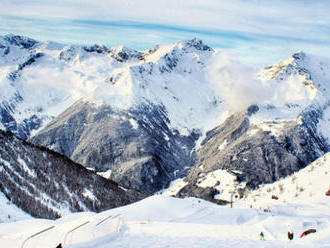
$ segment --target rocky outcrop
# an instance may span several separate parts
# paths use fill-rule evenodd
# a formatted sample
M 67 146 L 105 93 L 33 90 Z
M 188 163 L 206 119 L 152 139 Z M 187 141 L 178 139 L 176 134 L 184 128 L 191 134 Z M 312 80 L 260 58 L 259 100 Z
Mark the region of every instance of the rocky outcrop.
M 12 203 L 33 216 L 44 218 L 57 218 L 69 212 L 88 211 L 93 211 L 97 212 L 116 207 L 128 204 L 143 198 L 143 195 L 133 190 L 123 188 L 118 184 L 99 176 L 95 173 L 88 170 L 83 166 L 72 161 L 66 157 L 48 149 L 43 147 L 37 146 L 15 137 L 12 133 L 0 131 L 0 189 Z

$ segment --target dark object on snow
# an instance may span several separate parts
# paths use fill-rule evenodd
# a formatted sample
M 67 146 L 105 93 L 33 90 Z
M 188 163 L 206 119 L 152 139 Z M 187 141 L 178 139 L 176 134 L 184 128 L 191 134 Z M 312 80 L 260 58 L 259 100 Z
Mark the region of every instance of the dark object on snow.
M 330 188 L 325 194 L 326 196 L 330 196 Z
M 276 195 L 272 195 L 271 199 L 278 200 L 279 199 Z
M 293 240 L 294 235 L 293 232 L 288 232 L 288 238 L 289 240 Z
M 61 243 L 55 248 L 63 248 L 62 244 Z
M 316 231 L 316 229 L 309 229 L 305 231 L 301 234 L 300 238 L 301 238 L 311 233 L 315 233 Z

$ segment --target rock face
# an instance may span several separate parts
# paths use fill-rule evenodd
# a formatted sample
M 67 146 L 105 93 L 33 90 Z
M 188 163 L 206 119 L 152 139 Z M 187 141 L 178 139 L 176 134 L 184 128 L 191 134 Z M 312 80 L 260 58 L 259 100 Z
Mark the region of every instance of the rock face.
M 183 136 L 172 131 L 169 127 L 169 122 L 164 107 L 150 104 L 141 105 L 127 112 L 116 110 L 106 105 L 100 106 L 86 102 L 80 101 L 58 117 L 32 139 L 33 142 L 49 147 L 98 172 L 108 172 L 111 179 L 127 187 L 131 187 L 146 192 L 154 192 L 167 186 L 170 181 L 185 174 L 187 170 L 186 166 L 190 166 L 194 164 L 195 155 L 192 150 L 199 135 L 195 132 L 189 136 Z
M 97 212 L 116 207 L 128 204 L 143 198 L 143 195 L 133 190 L 125 189 L 116 183 L 99 176 L 93 172 L 63 156 L 46 148 L 34 145 L 15 137 L 13 134 L 6 132 L 0 130 L 0 189 L 10 201 L 26 212 L 36 217 L 47 218 L 57 218 L 66 213 L 82 211 L 93 211 Z

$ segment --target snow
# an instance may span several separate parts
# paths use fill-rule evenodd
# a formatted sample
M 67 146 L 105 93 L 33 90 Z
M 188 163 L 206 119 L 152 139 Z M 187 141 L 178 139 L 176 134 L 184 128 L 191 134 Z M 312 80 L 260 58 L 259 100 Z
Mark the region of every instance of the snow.
M 328 153 L 323 156 L 312 163 L 305 168 L 284 179 L 278 181 L 274 183 L 264 185 L 255 192 L 251 193 L 245 201 L 245 203 L 257 206 L 265 207 L 279 203 L 286 204 L 284 203 L 309 204 L 319 201 L 321 202 L 325 200 L 325 192 L 330 189 L 330 153 Z M 277 196 L 279 199 L 275 201 L 270 197 L 273 195 Z
M 94 195 L 94 193 L 89 190 L 85 188 L 83 194 L 84 197 L 88 198 L 92 201 L 95 201 L 96 199 Z
M 24 160 L 18 155 L 18 159 L 17 160 L 22 167 L 24 171 L 28 173 L 28 175 L 34 178 L 36 177 L 35 172 L 29 168 Z
M 172 181 L 168 188 L 161 191 L 159 193 L 163 195 L 170 196 L 176 195 L 182 188 L 188 184 L 189 183 L 185 182 L 183 178 L 179 178 L 173 181 Z
M 130 118 L 129 121 L 132 126 L 134 129 L 138 129 L 138 124 L 134 119 Z
M 107 179 L 109 179 L 111 175 L 112 171 L 110 168 L 109 170 L 108 170 L 104 172 L 97 172 L 97 174 Z
M 228 143 L 226 139 L 222 144 L 218 146 L 218 151 L 220 151 L 226 147 Z
M 97 214 L 89 212 L 69 214 L 57 220 L 32 219 L 7 201 L 4 196 L 0 193 L 0 213 L 8 213 L 13 210 L 11 220 L 22 220 L 18 222 L 0 224 L 0 243 L 5 247 L 20 247 L 24 242 L 24 247 L 55 247 L 60 242 L 66 247 L 76 248 L 91 247 L 126 247 L 130 248 L 157 247 L 211 247 L 270 247 L 329 247 L 330 241 L 330 208 L 329 196 L 324 195 L 326 191 L 330 189 L 330 152 L 297 173 L 272 184 L 263 185 L 259 189 L 250 192 L 242 199 L 234 199 L 233 208 L 217 205 L 200 199 L 192 198 L 178 199 L 167 195 L 174 194 L 184 186 L 185 182 L 181 179 L 174 181 L 168 189 L 130 205 L 105 211 Z M 220 170 L 206 174 L 203 181 L 199 182 L 199 186 L 204 187 L 212 186 L 219 181 L 225 192 L 235 189 L 234 177 L 226 171 Z M 302 238 L 298 238 L 302 232 L 310 228 L 315 228 L 317 232 Z M 287 239 L 287 231 L 292 231 L 295 235 L 292 241 Z M 258 240 L 261 230 L 265 235 L 265 241 Z M 27 240 L 27 238 L 43 230 L 47 231 Z M 8 221 L 5 216 L 1 216 L 1 221 Z M 273 195 L 278 196 L 278 200 L 272 199 Z M 85 194 L 92 195 L 87 190 Z
M 226 247 L 325 247 L 329 244 L 330 218 L 328 211 L 329 203 L 322 205 L 315 204 L 307 205 L 278 205 L 273 207 L 271 212 L 265 212 L 261 209 L 236 206 L 232 207 L 216 205 L 212 203 L 193 198 L 179 199 L 165 196 L 157 195 L 145 199 L 139 202 L 123 207 L 106 211 L 98 214 L 86 213 L 72 214 L 55 221 L 37 219 L 0 225 L 0 242 L 5 247 L 20 247 L 24 240 L 35 233 L 50 228 L 49 230 L 25 242 L 26 247 L 54 247 L 60 242 L 66 247 L 136 247 Z M 317 232 L 302 238 L 298 238 L 302 231 L 311 227 L 317 228 Z M 287 238 L 288 223 L 294 232 L 294 240 L 290 241 Z M 259 234 L 262 230 L 265 235 L 265 241 L 259 241 Z
M 129 59 L 125 62 L 119 62 L 108 54 L 90 53 L 78 46 L 66 46 L 51 42 L 39 43 L 33 52 L 2 42 L 11 48 L 9 55 L 0 58 L 0 98 L 15 105 L 14 117 L 16 122 L 20 123 L 34 115 L 44 120 L 39 130 L 44 127 L 54 118 L 75 102 L 81 99 L 100 105 L 105 104 L 124 110 L 131 108 L 139 104 L 149 102 L 165 106 L 170 120 L 171 127 L 178 130 L 182 134 L 187 135 L 194 129 L 199 129 L 203 132 L 207 131 L 210 125 L 217 123 L 224 108 L 218 95 L 209 83 L 206 74 L 208 62 L 214 52 L 208 51 L 200 51 L 192 47 L 186 47 L 186 42 L 179 42 L 166 46 L 159 46 L 151 53 L 144 51 L 144 60 L 139 60 L 135 58 Z M 20 76 L 14 83 L 7 78 L 8 74 L 16 69 L 16 65 L 29 59 L 30 53 L 42 52 L 43 56 L 19 72 Z M 114 54 L 124 50 L 133 55 L 138 53 L 126 47 L 121 46 L 111 49 Z M 167 58 L 177 61 L 175 68 L 167 69 Z M 68 54 L 69 61 L 59 59 L 61 53 Z M 14 100 L 15 93 L 23 97 L 23 101 Z M 168 71 L 160 72 L 164 66 Z M 132 119 L 132 127 L 137 127 Z M 36 129 L 32 134 L 36 133 Z
M 254 191 L 249 192 L 245 198 L 239 199 L 234 198 L 233 208 L 217 205 L 200 199 L 192 198 L 179 199 L 167 196 L 175 193 L 185 185 L 184 179 L 179 179 L 172 183 L 170 188 L 136 203 L 122 207 L 105 211 L 98 214 L 87 212 L 69 214 L 57 220 L 32 219 L 7 201 L 4 195 L 0 194 L 0 213 L 11 213 L 11 219 L 20 222 L 6 223 L 0 223 L 0 243 L 5 247 L 20 247 L 24 242 L 24 247 L 55 247 L 60 242 L 66 247 L 130 247 L 134 248 L 151 247 L 249 247 L 329 247 L 330 241 L 329 233 L 330 229 L 329 196 L 324 195 L 326 191 L 330 189 L 330 152 L 302 170 L 290 176 L 272 184 L 264 185 Z M 226 188 L 225 192 L 235 189 L 233 177 L 229 172 L 219 170 L 205 175 L 204 180 L 198 184 L 202 187 L 211 186 L 220 181 L 219 186 Z M 317 232 L 302 238 L 298 238 L 302 232 L 310 228 L 315 228 Z M 294 240 L 289 241 L 286 234 L 290 229 L 294 234 Z M 265 241 L 258 240 L 261 230 L 265 235 Z M 32 235 L 46 229 L 45 232 L 28 239 Z M 1 221 L 9 221 L 6 216 L 0 216 Z M 278 196 L 278 200 L 272 199 L 272 195 Z M 92 192 L 84 191 L 89 196 Z
M 7 222 L 13 222 L 26 219 L 31 219 L 32 217 L 19 208 L 8 200 L 6 196 L 1 192 L 0 193 L 0 223 Z

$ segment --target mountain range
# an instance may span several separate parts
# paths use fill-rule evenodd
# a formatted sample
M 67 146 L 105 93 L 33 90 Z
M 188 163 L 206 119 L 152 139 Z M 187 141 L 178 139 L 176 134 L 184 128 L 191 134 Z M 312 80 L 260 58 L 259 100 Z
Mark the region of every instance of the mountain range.
M 303 168 L 329 151 L 330 122 L 329 99 L 329 59 L 298 52 L 280 63 L 260 69 L 253 80 L 245 74 L 241 74 L 240 66 L 223 63 L 217 66 L 214 61 L 218 53 L 197 38 L 165 46 L 158 46 L 142 51 L 136 51 L 123 46 L 109 47 L 102 45 L 85 46 L 65 45 L 49 42 L 39 42 L 30 38 L 14 35 L 0 36 L 0 128 L 41 147 L 46 147 L 69 158 L 101 176 L 127 188 L 147 194 L 152 194 L 169 186 L 172 181 L 177 179 L 184 180 L 183 187 L 175 193 L 179 197 L 192 196 L 222 203 L 228 202 L 222 187 L 229 175 L 234 176 L 241 194 L 262 184 L 274 182 Z M 237 81 L 249 83 L 252 94 L 242 94 L 242 101 L 252 95 L 267 95 L 258 101 L 247 101 L 249 105 L 233 108 L 227 95 L 237 93 L 225 90 L 237 88 L 242 91 L 242 85 L 234 86 Z M 215 77 L 209 70 L 216 67 Z M 209 184 L 209 177 L 216 179 Z M 6 164 L 0 160 L 1 167 Z M 3 185 L 0 190 L 5 193 Z

